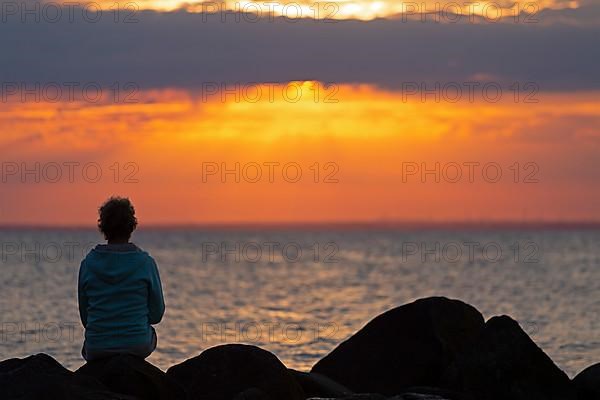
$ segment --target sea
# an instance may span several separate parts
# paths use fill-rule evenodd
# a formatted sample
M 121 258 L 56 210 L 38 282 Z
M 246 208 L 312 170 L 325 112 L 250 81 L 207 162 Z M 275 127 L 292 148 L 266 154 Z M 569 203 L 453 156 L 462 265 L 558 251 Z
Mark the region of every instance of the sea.
M 478 308 L 486 319 L 505 314 L 517 320 L 525 332 L 571 377 L 600 359 L 600 230 L 587 228 L 393 228 L 287 228 L 273 229 L 245 228 L 217 229 L 216 228 L 139 228 L 131 240 L 152 255 L 158 263 L 166 301 L 166 312 L 162 322 L 156 326 L 158 347 L 148 360 L 163 370 L 198 354 L 207 348 L 224 343 L 245 343 L 260 346 L 276 354 L 289 367 L 304 371 L 380 313 L 423 297 L 444 296 L 464 301 Z M 66 367 L 74 369 L 83 364 L 81 353 L 84 332 L 79 318 L 77 300 L 77 276 L 81 260 L 92 247 L 104 240 L 94 229 L 2 228 L 0 232 L 0 360 L 43 352 L 53 356 Z

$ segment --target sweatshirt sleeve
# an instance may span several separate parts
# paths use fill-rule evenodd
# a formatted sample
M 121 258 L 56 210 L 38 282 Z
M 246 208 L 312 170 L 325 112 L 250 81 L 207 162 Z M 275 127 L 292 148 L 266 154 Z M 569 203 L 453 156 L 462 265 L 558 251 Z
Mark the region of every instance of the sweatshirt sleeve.
M 83 273 L 85 266 L 85 260 L 83 260 L 80 266 L 78 278 L 78 304 L 81 321 L 85 329 L 87 323 L 87 317 L 88 299 L 85 291 L 83 279 Z
M 158 324 L 161 320 L 165 311 L 165 307 L 162 289 L 162 286 L 156 262 L 150 256 L 150 268 L 149 291 L 148 303 L 149 315 L 149 324 Z

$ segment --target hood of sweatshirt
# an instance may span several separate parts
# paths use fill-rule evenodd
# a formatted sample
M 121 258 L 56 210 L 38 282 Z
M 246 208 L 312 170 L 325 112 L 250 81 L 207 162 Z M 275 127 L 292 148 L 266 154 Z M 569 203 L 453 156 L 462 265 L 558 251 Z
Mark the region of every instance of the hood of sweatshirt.
M 87 272 L 94 275 L 103 281 L 112 284 L 118 283 L 133 274 L 145 265 L 148 259 L 148 254 L 130 242 L 129 244 L 119 245 L 98 245 L 88 254 L 85 260 L 85 265 Z

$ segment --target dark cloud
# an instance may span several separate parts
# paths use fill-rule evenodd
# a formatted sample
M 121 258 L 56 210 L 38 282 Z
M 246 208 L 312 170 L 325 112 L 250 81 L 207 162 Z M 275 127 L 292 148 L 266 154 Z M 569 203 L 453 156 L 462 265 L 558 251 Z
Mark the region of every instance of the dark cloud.
M 600 61 L 600 25 L 588 22 L 600 15 L 600 6 L 577 10 L 549 11 L 545 23 L 530 24 L 500 23 L 460 24 L 407 22 L 399 20 L 347 21 L 328 23 L 321 21 L 303 20 L 293 23 L 280 18 L 273 22 L 265 18 L 256 23 L 236 22 L 232 15 L 225 24 L 216 16 L 179 12 L 140 11 L 135 16 L 139 23 L 114 23 L 112 14 L 105 13 L 98 23 L 87 23 L 78 16 L 72 24 L 65 13 L 57 24 L 44 21 L 23 23 L 17 18 L 8 18 L 0 24 L 0 81 L 5 82 L 97 82 L 107 85 L 117 82 L 135 82 L 142 88 L 174 86 L 181 87 L 198 87 L 207 82 L 279 82 L 293 80 L 316 80 L 341 83 L 352 82 L 370 83 L 389 88 L 400 88 L 403 82 L 465 82 L 476 76 L 490 76 L 508 82 L 536 82 L 542 90 L 579 90 L 600 88 L 598 65 Z

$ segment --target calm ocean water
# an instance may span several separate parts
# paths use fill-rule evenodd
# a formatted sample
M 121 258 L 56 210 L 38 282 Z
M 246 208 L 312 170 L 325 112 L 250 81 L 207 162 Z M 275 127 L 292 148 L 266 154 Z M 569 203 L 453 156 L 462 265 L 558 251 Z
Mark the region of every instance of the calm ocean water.
M 424 296 L 441 295 L 463 300 L 475 306 L 488 318 L 494 315 L 509 314 L 519 321 L 526 332 L 571 376 L 600 358 L 600 230 L 463 231 L 425 230 L 403 231 L 284 231 L 254 232 L 250 231 L 142 230 L 135 233 L 134 242 L 152 254 L 159 264 L 167 305 L 166 317 L 157 328 L 159 339 L 158 349 L 148 360 L 164 369 L 218 343 L 244 342 L 262 346 L 274 352 L 290 367 L 307 370 L 321 357 L 376 315 L 390 308 Z M 83 332 L 78 316 L 76 294 L 77 274 L 80 260 L 89 248 L 101 240 L 98 232 L 81 230 L 1 230 L 0 325 L 0 358 L 20 357 L 41 351 L 51 354 L 67 367 L 75 368 L 83 363 L 80 354 Z

